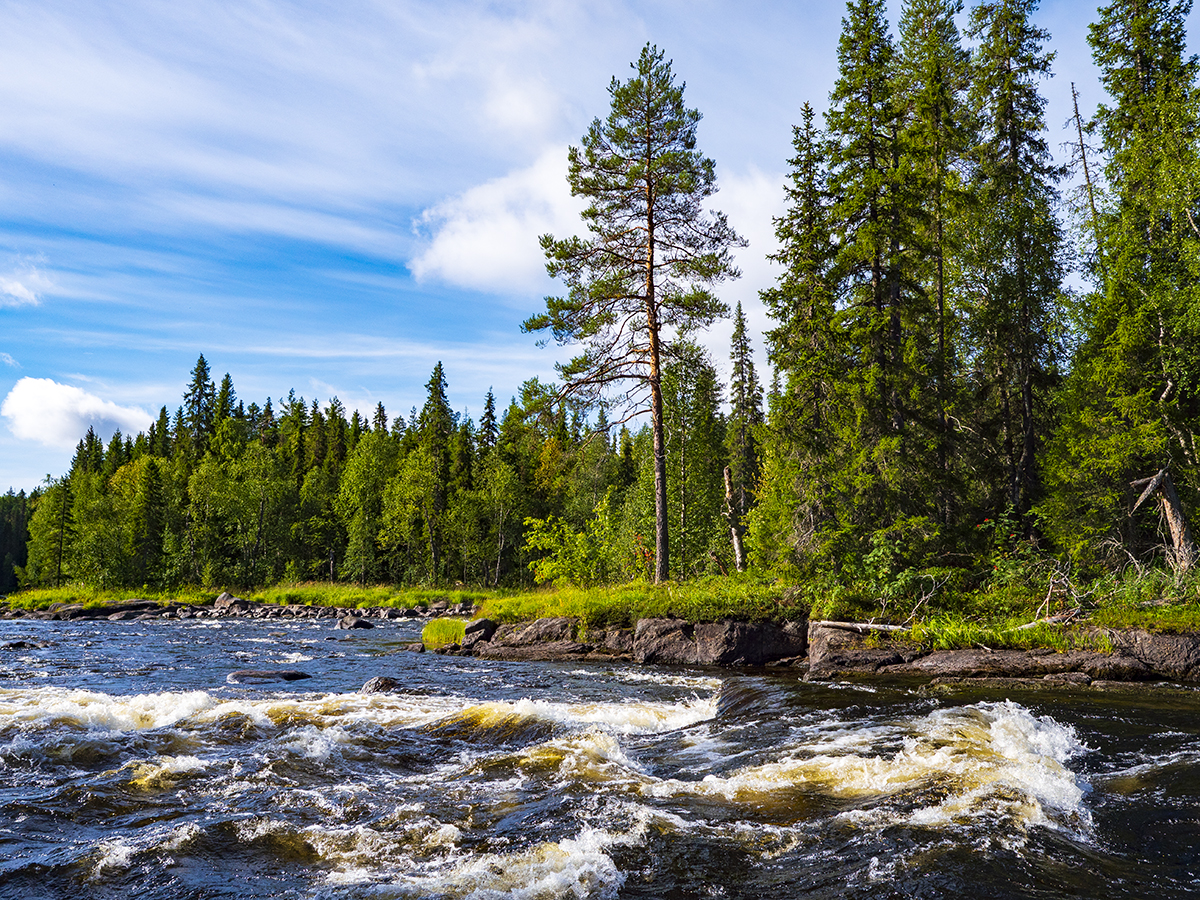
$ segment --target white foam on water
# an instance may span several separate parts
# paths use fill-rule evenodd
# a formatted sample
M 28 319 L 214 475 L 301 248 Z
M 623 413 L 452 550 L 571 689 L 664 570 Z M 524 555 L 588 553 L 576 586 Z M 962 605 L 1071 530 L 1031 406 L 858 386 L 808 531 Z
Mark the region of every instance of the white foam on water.
M 300 652 L 294 652 L 281 655 L 277 658 L 279 662 L 286 663 L 295 663 L 312 661 L 314 657 Z
M 627 756 L 617 739 L 610 733 L 598 728 L 592 728 L 584 732 L 544 742 L 526 750 L 523 757 L 528 763 L 556 766 L 559 777 L 564 781 L 610 782 L 642 781 L 646 779 L 642 767 Z
M 293 730 L 280 744 L 281 748 L 297 756 L 326 763 L 332 755 L 335 759 L 340 757 L 342 747 L 353 742 L 353 738 L 341 727 L 336 726 L 323 728 L 312 726 L 306 726 Z
M 614 671 L 602 670 L 576 670 L 571 672 L 572 675 L 598 678 L 606 681 L 617 680 L 628 683 L 651 683 L 715 691 L 720 689 L 724 683 L 722 679 L 710 676 L 698 675 L 685 675 L 651 670 L 645 671 L 625 667 Z
M 202 835 L 203 831 L 199 824 L 189 822 L 174 828 L 167 836 L 160 846 L 165 850 L 182 850 Z
M 932 739 L 942 741 L 976 765 L 966 765 L 958 792 L 938 804 L 914 811 L 909 817 L 911 824 L 941 826 L 966 823 L 983 815 L 1014 819 L 1024 826 L 1041 826 L 1069 832 L 1084 839 L 1092 829 L 1092 817 L 1084 802 L 1092 787 L 1073 773 L 1066 765 L 1071 759 L 1088 751 L 1072 727 L 1057 722 L 1048 716 L 1036 716 L 1018 703 L 1006 701 L 998 703 L 981 703 L 963 710 L 939 710 L 927 718 Z
M 646 829 L 644 819 L 635 824 L 630 832 L 622 834 L 586 827 L 578 835 L 555 842 L 545 842 L 523 852 L 512 854 L 479 854 L 465 858 L 453 858 L 437 871 L 409 876 L 392 884 L 375 886 L 372 895 L 388 898 L 452 898 L 456 900 L 550 900 L 554 898 L 576 898 L 580 900 L 613 900 L 618 894 L 627 877 L 617 867 L 610 854 L 613 847 L 641 843 Z
M 107 870 L 126 869 L 131 865 L 134 854 L 138 852 L 138 848 L 118 839 L 102 842 L 98 847 L 99 856 L 94 864 L 93 877 L 99 877 L 105 874 Z
M 496 702 L 476 705 L 463 710 L 464 714 L 499 720 L 506 717 L 526 717 L 545 722 L 573 726 L 599 725 L 615 733 L 626 735 L 662 733 L 686 727 L 713 718 L 716 713 L 716 703 L 714 698 L 692 698 L 673 703 L 630 700 L 614 703 L 561 703 L 527 698 L 514 702 Z
M 158 787 L 167 788 L 173 786 L 174 780 L 172 776 L 203 771 L 209 764 L 195 756 L 160 756 L 153 760 L 127 763 L 123 768 L 131 773 L 130 783 L 135 786 L 147 789 Z
M 0 692 L 0 731 L 13 726 L 24 727 L 68 725 L 94 731 L 123 733 L 169 726 L 213 709 L 219 705 L 217 700 L 204 691 L 178 692 L 117 696 L 91 691 L 54 688 L 39 688 L 34 690 Z
M 703 796 L 738 804 L 787 804 L 797 791 L 848 799 L 884 798 L 936 789 L 942 800 L 906 812 L 888 803 L 844 813 L 837 818 L 844 823 L 869 826 L 903 823 L 929 827 L 963 825 L 986 818 L 1014 821 L 1021 827 L 1046 826 L 1084 835 L 1091 829 L 1091 816 L 1083 801 L 1091 788 L 1065 766 L 1072 757 L 1087 751 L 1071 728 L 1044 716 L 1036 716 L 1018 704 L 1009 701 L 934 712 L 911 723 L 865 729 L 861 735 L 834 733 L 788 749 L 781 758 L 695 781 L 672 779 L 646 782 L 640 789 L 645 795 L 660 798 Z M 896 750 L 878 750 L 879 744 L 899 745 Z

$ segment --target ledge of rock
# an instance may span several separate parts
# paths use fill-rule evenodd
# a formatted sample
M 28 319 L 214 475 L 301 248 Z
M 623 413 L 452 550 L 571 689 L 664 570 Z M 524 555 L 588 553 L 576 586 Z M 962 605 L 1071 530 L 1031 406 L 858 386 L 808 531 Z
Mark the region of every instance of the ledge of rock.
M 1139 661 L 1155 674 L 1178 681 L 1200 681 L 1200 634 L 1164 634 L 1136 630 L 1127 632 L 1115 631 L 1109 634 L 1115 649 Z
M 929 651 L 892 641 L 888 634 L 874 645 L 865 634 L 832 624 L 812 622 L 809 627 L 809 679 L 826 679 L 841 675 L 866 674 L 921 677 L 938 681 L 949 679 L 1015 679 L 1019 680 L 1038 679 L 1056 683 L 1134 682 L 1165 678 L 1179 681 L 1200 680 L 1200 635 L 1163 635 L 1144 632 L 1113 632 L 1113 653 L 1078 650 L 1059 653 L 1047 648 L 1028 650 L 991 650 L 983 648 Z
M 881 674 L 914 675 L 939 678 L 950 677 L 984 678 L 991 677 L 1032 678 L 1052 678 L 1076 674 L 1088 679 L 1101 679 L 1135 681 L 1153 677 L 1152 670 L 1135 658 L 1123 655 L 1083 651 L 1073 651 L 1062 653 L 1041 651 L 964 649 L 951 651 L 935 651 L 908 662 L 884 666 L 878 670 Z
M 633 657 L 637 662 L 726 666 L 731 665 L 763 665 L 780 659 L 801 656 L 805 653 L 807 640 L 804 623 L 788 623 L 782 626 L 771 623 L 752 623 L 733 621 L 693 624 L 676 619 L 643 619 L 638 621 L 633 637 Z

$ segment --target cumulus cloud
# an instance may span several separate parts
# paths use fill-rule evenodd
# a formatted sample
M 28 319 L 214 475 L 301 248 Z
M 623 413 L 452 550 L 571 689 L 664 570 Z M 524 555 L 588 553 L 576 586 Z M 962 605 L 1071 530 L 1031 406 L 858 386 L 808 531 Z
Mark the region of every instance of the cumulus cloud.
M 154 418 L 139 407 L 124 407 L 103 399 L 74 386 L 59 383 L 47 378 L 24 377 L 17 382 L 0 406 L 0 415 L 6 418 L 13 434 L 20 439 L 36 441 L 48 446 L 69 447 L 77 443 L 89 426 L 106 439 L 118 428 L 128 434 L 149 428 Z
M 514 293 L 540 289 L 545 285 L 544 258 L 537 238 L 548 231 L 560 237 L 575 233 L 582 227 L 579 215 L 584 203 L 570 196 L 566 180 L 566 148 L 557 146 L 544 152 L 532 165 L 470 189 L 425 211 L 416 224 L 418 232 L 429 236 L 425 248 L 408 266 L 418 280 L 436 280 L 463 287 L 501 293 Z
M 42 294 L 52 287 L 52 283 L 42 272 L 32 265 L 25 265 L 5 274 L 0 274 L 0 307 L 15 307 L 27 305 L 38 305 Z

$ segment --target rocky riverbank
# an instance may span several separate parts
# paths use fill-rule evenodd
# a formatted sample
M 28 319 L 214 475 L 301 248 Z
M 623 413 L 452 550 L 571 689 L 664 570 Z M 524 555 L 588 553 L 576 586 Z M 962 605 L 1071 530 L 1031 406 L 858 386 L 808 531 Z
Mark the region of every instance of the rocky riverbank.
M 463 643 L 441 648 L 436 652 L 500 660 L 611 661 L 689 665 L 786 667 L 799 670 L 811 681 L 853 676 L 915 679 L 943 683 L 965 679 L 1012 679 L 1077 684 L 1157 681 L 1200 682 L 1200 635 L 1115 631 L 1107 634 L 1113 651 L 1075 650 L 1060 653 L 1050 649 L 1014 650 L 975 648 L 930 651 L 904 641 L 898 634 L 870 631 L 855 623 L 820 622 L 750 623 L 731 621 L 695 624 L 678 619 L 642 619 L 633 630 L 613 628 L 585 633 L 575 618 L 546 618 L 527 623 L 501 625 L 482 618 L 469 624 Z
M 1161 681 L 1200 683 L 1200 634 L 1166 634 L 1137 630 L 1105 632 L 1111 652 L 1086 649 L 1057 652 L 1048 648 L 1018 650 L 981 647 L 932 651 L 906 641 L 902 630 L 884 631 L 857 623 L 791 621 L 786 623 L 727 621 L 695 623 L 673 618 L 641 618 L 635 628 L 584 629 L 577 618 L 559 617 L 505 625 L 479 618 L 468 623 L 462 643 L 439 648 L 435 652 L 497 660 L 595 661 L 735 667 L 764 666 L 790 669 L 811 680 L 857 677 L 912 679 L 933 684 L 1006 680 L 1010 682 L 1100 685 Z M 225 592 L 207 604 L 166 604 L 136 599 L 108 605 L 56 604 L 44 610 L 8 609 L 0 618 L 64 621 L 232 618 L 255 619 L 329 619 L 338 629 L 367 629 L 389 620 L 475 615 L 479 610 L 470 603 L 436 602 L 423 607 L 340 607 L 300 604 L 281 605 L 249 601 Z M 419 642 L 408 649 L 425 650 Z

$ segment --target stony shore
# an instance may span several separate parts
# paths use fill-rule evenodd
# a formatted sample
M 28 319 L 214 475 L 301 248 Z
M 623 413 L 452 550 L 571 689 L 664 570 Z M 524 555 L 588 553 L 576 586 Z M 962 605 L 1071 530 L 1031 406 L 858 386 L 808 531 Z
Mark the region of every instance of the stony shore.
M 437 649 L 438 653 L 498 660 L 599 661 L 733 667 L 768 667 L 794 670 L 810 681 L 862 676 L 880 679 L 913 679 L 933 684 L 973 682 L 1105 685 L 1155 682 L 1200 683 L 1200 634 L 1163 634 L 1137 630 L 1106 632 L 1112 652 L 990 649 L 985 647 L 930 651 L 904 641 L 903 636 L 871 630 L 857 623 L 791 621 L 786 623 L 724 621 L 694 624 L 680 619 L 641 619 L 633 629 L 613 628 L 585 632 L 578 619 L 562 617 L 502 625 L 483 618 L 468 622 L 464 642 Z M 207 605 L 161 604 L 143 599 L 96 607 L 67 603 L 36 611 L 9 610 L 0 617 L 62 621 L 233 618 L 260 619 L 332 619 L 338 629 L 372 628 L 381 620 L 476 614 L 472 604 L 435 603 L 424 609 L 368 608 L 262 604 L 224 593 Z M 408 649 L 425 650 L 419 642 Z
M 208 604 L 163 604 L 150 600 L 135 599 L 101 606 L 86 606 L 82 604 L 55 604 L 44 610 L 11 609 L 0 615 L 2 619 L 35 619 L 59 621 L 84 620 L 100 620 L 119 621 L 161 619 L 245 618 L 250 619 L 335 619 L 339 628 L 371 628 L 377 620 L 412 618 L 416 619 L 450 615 L 471 616 L 477 611 L 471 603 L 452 604 L 439 601 L 421 608 L 371 607 L 348 608 L 300 604 L 279 605 L 246 600 L 225 592 Z
M 612 628 L 582 636 L 578 620 L 552 617 L 528 623 L 499 625 L 482 618 L 469 624 L 463 644 L 440 648 L 438 652 L 491 659 L 564 661 L 579 660 L 718 666 L 765 666 L 800 670 L 809 681 L 855 676 L 948 683 L 964 679 L 1004 679 L 1078 685 L 1161 681 L 1200 682 L 1200 634 L 1159 634 L 1142 631 L 1116 631 L 1108 633 L 1113 652 L 991 649 L 983 647 L 929 652 L 892 635 L 861 631 L 856 623 L 819 622 L 753 623 L 730 621 L 694 624 L 677 619 L 642 619 L 633 630 Z

